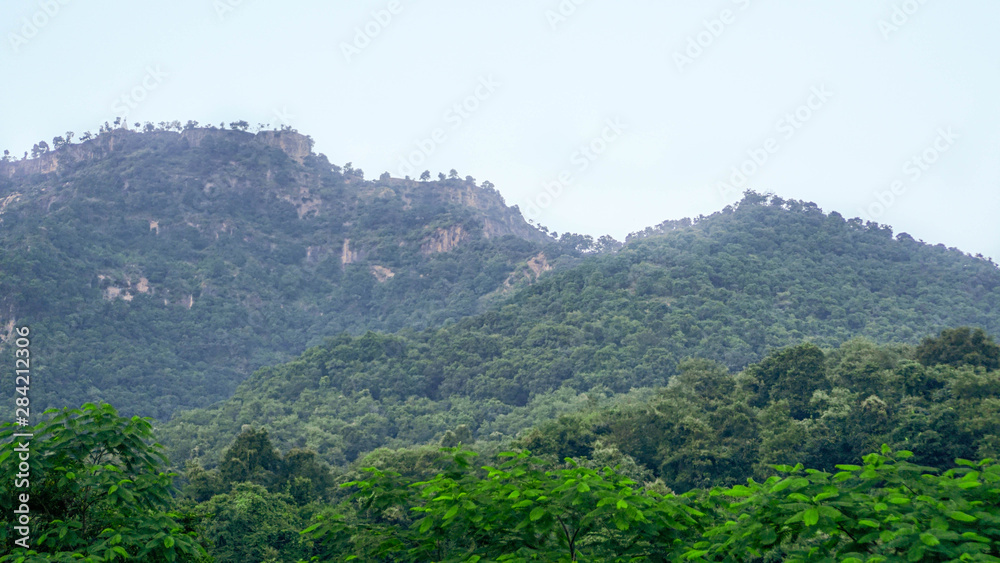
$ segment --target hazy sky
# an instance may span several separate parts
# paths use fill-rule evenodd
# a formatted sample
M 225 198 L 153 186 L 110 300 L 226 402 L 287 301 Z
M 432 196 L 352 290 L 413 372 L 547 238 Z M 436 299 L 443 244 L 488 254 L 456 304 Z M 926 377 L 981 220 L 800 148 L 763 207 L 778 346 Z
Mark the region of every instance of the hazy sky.
M 1000 3 L 995 0 L 682 1 L 676 0 L 410 0 L 374 1 L 177 0 L 154 2 L 55 0 L 5 0 L 0 7 L 0 146 L 17 155 L 70 129 L 78 134 L 126 112 L 128 121 L 283 122 L 315 138 L 317 149 L 339 165 L 350 161 L 372 178 L 387 170 L 394 176 L 450 170 L 491 182 L 528 217 L 556 230 L 622 237 L 659 221 L 711 213 L 736 200 L 746 187 L 815 202 L 825 210 L 887 223 L 920 239 L 1000 258 L 1000 22 Z

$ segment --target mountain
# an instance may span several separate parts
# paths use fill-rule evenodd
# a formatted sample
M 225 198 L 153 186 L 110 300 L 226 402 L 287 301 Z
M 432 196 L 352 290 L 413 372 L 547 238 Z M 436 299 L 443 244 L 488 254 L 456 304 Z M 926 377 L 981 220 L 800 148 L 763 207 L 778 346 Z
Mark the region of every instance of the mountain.
M 484 313 L 437 328 L 333 337 L 287 364 L 264 368 L 240 385 L 233 398 L 211 408 L 181 413 L 159 430 L 176 464 L 195 454 L 209 467 L 244 425 L 265 425 L 280 448 L 307 447 L 332 464 L 344 464 L 380 446 L 399 447 L 436 441 L 460 428 L 472 439 L 501 442 L 543 422 L 631 390 L 665 386 L 687 357 L 715 360 L 734 372 L 762 359 L 772 350 L 807 341 L 830 349 L 859 336 L 878 342 L 916 343 L 922 338 L 952 326 L 975 325 L 994 335 L 1000 333 L 1000 270 L 990 261 L 941 246 L 931 246 L 888 227 L 823 212 L 814 204 L 749 193 L 739 204 L 705 218 L 668 222 L 634 235 L 622 249 L 586 257 L 570 268 L 544 276 Z
M 82 143 L 70 143 L 21 161 L 0 160 L 0 332 L 8 358 L 13 327 L 29 325 L 34 339 L 33 407 L 78 405 L 86 401 L 108 401 L 125 413 L 167 418 L 178 408 L 205 406 L 231 396 L 236 385 L 259 367 L 289 360 L 327 335 L 434 326 L 481 311 L 500 295 L 569 259 L 550 237 L 524 221 L 516 207 L 510 208 L 488 181 L 478 186 L 473 178 L 425 182 L 388 178 L 365 180 L 363 170 L 331 165 L 325 156 L 311 153 L 312 139 L 292 131 L 249 132 L 211 128 L 189 128 L 182 131 L 109 129 Z
M 0 425 L 0 441 L 33 434 L 32 472 L 49 476 L 32 483 L 32 528 L 48 538 L 39 557 L 65 561 L 85 552 L 95 556 L 234 561 L 462 559 L 522 555 L 529 559 L 727 559 L 782 560 L 815 556 L 925 558 L 931 554 L 999 554 L 997 536 L 981 524 L 996 517 L 996 495 L 980 485 L 996 477 L 1000 424 L 1000 277 L 996 263 L 801 202 L 747 191 L 742 201 L 708 217 L 670 221 L 631 235 L 625 244 L 568 233 L 558 239 L 525 223 L 490 185 L 452 174 L 438 182 L 364 178 L 363 172 L 312 153 L 310 139 L 291 131 L 247 132 L 171 125 L 141 133 L 107 128 L 97 137 L 0 164 L 0 361 L 13 366 L 12 330 L 31 329 L 31 408 L 109 400 L 128 414 L 154 414 L 161 422 L 119 415 L 111 404 L 66 408 L 27 427 Z M 16 466 L 0 463 L 0 513 L 15 514 Z M 167 470 L 184 468 L 177 491 Z M 157 451 L 163 441 L 172 466 Z

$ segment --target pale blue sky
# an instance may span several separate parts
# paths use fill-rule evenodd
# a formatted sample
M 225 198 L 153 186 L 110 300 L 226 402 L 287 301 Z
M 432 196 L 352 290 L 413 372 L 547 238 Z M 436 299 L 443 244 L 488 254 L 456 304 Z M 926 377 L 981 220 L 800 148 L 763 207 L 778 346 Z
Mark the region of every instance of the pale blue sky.
M 171 120 L 285 122 L 316 139 L 316 149 L 338 164 L 352 162 L 369 176 L 407 173 L 406 158 L 418 163 L 413 170 L 449 171 L 493 182 L 509 202 L 553 230 L 623 236 L 663 220 L 710 213 L 735 200 L 744 187 L 816 202 L 822 208 L 887 223 L 920 239 L 1000 258 L 1000 38 L 1000 4 L 994 0 L 861 0 L 780 2 L 757 0 L 680 1 L 624 0 L 421 0 L 342 2 L 251 0 L 178 0 L 154 2 L 55 0 L 7 0 L 0 9 L 0 147 L 20 155 L 37 141 L 72 131 L 94 130 L 128 108 L 128 122 Z M 747 174 L 741 186 L 719 188 L 741 166 Z

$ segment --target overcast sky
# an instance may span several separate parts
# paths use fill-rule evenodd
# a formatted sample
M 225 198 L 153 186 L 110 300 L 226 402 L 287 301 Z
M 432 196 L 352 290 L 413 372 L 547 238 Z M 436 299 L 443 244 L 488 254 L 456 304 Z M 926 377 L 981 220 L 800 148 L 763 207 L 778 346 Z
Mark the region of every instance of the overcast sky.
M 398 176 L 450 170 L 493 182 L 510 204 L 554 231 L 623 236 L 665 220 L 711 213 L 736 200 L 745 188 L 816 202 L 823 209 L 888 224 L 919 239 L 1000 258 L 1000 9 L 997 0 L 680 1 L 662 0 L 413 0 L 373 1 L 177 0 L 154 2 L 55 0 L 5 0 L 0 7 L 0 146 L 19 156 L 36 142 L 72 131 L 80 134 L 125 113 L 129 122 L 185 120 L 286 124 L 314 137 L 317 150 L 339 165 L 350 161 L 371 179 L 386 171 Z

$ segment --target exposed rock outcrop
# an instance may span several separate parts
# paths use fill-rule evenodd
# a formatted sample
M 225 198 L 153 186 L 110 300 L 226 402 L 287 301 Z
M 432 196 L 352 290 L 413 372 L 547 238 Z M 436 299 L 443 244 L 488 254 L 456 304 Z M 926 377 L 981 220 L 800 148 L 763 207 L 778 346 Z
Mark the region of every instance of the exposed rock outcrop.
M 8 205 L 9 205 L 20 198 L 22 194 L 18 192 L 14 192 L 0 199 L 0 216 L 2 216 Z
M 528 283 L 532 283 L 540 277 L 542 273 L 554 269 L 548 262 L 546 257 L 542 251 L 537 254 L 528 259 L 524 265 L 513 272 L 507 278 L 499 291 L 506 292 L 514 288 L 517 283 L 525 281 Z
M 132 301 L 137 294 L 143 294 L 153 292 L 146 277 L 140 276 L 134 284 L 131 278 L 125 278 L 124 283 L 120 284 L 113 282 L 103 289 L 103 296 L 105 300 L 121 299 L 127 301 Z M 107 275 L 99 274 L 98 277 L 102 282 L 113 277 Z
M 264 144 L 278 148 L 300 163 L 303 163 L 306 157 L 310 156 L 313 142 L 310 137 L 291 131 L 263 131 L 256 134 L 255 140 Z
M 350 239 L 344 239 L 341 257 L 341 261 L 342 265 L 350 264 L 358 261 L 361 257 L 360 251 L 352 251 L 350 247 Z
M 300 187 L 296 195 L 286 194 L 279 195 L 280 199 L 287 201 L 295 206 L 299 219 L 301 219 L 311 214 L 318 215 L 322 206 L 323 201 L 318 197 L 314 197 L 306 187 Z
M 13 338 L 16 324 L 16 319 L 12 316 L 4 321 L 1 317 L 0 319 L 0 341 L 5 342 L 9 342 Z
M 394 272 L 388 268 L 378 265 L 371 266 L 371 271 L 379 283 L 384 282 L 391 278 L 395 276 Z
M 421 252 L 425 255 L 441 252 L 449 252 L 469 237 L 462 224 L 458 224 L 447 228 L 439 228 L 431 235 L 425 239 L 421 246 Z

